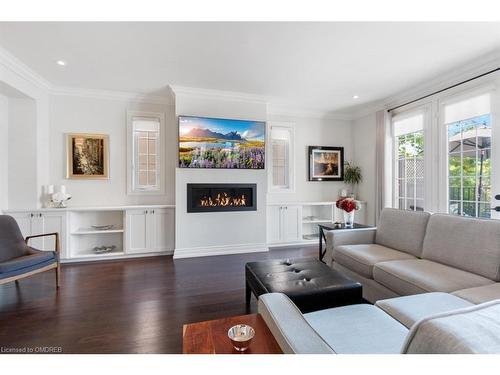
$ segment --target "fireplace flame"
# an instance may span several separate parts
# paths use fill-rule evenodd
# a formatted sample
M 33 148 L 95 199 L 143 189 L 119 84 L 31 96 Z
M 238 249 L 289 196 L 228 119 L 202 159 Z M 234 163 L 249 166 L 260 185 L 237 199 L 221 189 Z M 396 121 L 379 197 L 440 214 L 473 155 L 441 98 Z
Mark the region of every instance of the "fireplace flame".
M 219 192 L 213 200 L 211 197 L 205 197 L 200 199 L 200 207 L 225 207 L 242 206 L 246 206 L 247 200 L 244 194 L 240 196 L 236 197 L 231 197 L 225 192 L 221 194 Z

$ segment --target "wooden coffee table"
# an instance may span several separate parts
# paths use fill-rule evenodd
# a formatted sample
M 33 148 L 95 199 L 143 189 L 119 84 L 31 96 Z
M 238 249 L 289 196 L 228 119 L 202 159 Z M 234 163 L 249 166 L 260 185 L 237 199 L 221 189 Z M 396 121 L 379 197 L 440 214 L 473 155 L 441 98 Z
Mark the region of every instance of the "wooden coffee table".
M 183 325 L 183 354 L 283 354 L 280 348 L 260 314 L 250 314 L 235 317 L 189 324 Z M 245 352 L 239 352 L 234 349 L 227 335 L 229 328 L 237 324 L 247 324 L 254 328 L 256 333 L 250 346 Z

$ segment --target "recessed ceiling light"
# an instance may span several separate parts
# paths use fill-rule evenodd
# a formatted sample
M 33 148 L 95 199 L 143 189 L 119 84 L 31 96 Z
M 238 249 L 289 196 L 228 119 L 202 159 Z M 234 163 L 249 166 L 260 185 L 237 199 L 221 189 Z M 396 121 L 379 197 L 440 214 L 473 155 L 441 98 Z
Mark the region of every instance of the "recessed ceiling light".
M 61 66 L 66 66 L 66 62 L 62 60 L 57 60 L 56 63 Z
M 353 99 L 355 100 L 360 98 L 359 97 L 358 95 L 353 95 Z

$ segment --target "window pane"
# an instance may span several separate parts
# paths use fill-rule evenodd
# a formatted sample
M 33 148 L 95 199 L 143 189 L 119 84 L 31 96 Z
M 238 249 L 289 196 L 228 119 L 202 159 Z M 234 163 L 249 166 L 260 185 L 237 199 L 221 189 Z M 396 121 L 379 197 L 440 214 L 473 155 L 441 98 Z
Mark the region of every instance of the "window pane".
M 155 186 L 157 182 L 156 181 L 156 171 L 150 171 L 148 174 L 148 184 L 152 186 Z
M 423 207 L 424 191 L 424 145 L 423 130 L 408 134 L 402 134 L 396 138 L 397 153 L 395 162 L 397 171 L 396 182 L 396 198 L 406 198 L 402 200 L 398 200 L 397 204 L 400 209 L 418 210 Z M 416 200 L 418 197 L 418 203 Z
M 406 180 L 406 197 L 409 198 L 413 199 L 415 195 L 415 185 L 416 183 L 414 178 L 411 178 Z
M 290 130 L 285 128 L 274 127 L 271 132 L 272 162 L 272 182 L 273 186 L 281 188 L 289 188 L 289 154 Z
M 156 139 L 151 139 L 148 141 L 148 145 L 149 147 L 148 152 L 151 154 L 156 154 Z
M 479 201 L 484 202 L 491 202 L 491 182 L 489 178 L 485 177 L 479 176 L 477 180 L 478 184 L 478 193 Z
M 139 155 L 138 158 L 139 163 L 138 164 L 139 170 L 145 170 L 147 169 L 147 165 L 148 157 L 147 155 Z
M 463 210 L 462 214 L 463 216 L 467 216 L 476 217 L 476 204 L 473 202 L 463 202 L 462 205 L 462 210 Z
M 145 154 L 148 152 L 147 145 L 147 138 L 138 138 L 138 152 L 141 154 Z
M 138 178 L 139 182 L 138 185 L 143 186 L 147 186 L 148 184 L 147 176 L 147 172 L 145 171 L 139 171 L 138 176 L 140 177 Z
M 486 212 L 486 206 L 491 200 L 491 183 L 490 179 L 491 173 L 491 116 L 487 114 L 472 118 L 467 118 L 448 125 L 448 172 L 449 212 L 453 214 L 476 217 L 476 216 L 489 217 L 490 212 Z
M 449 204 L 449 212 L 450 214 L 461 215 L 461 203 L 458 201 L 450 201 Z
M 491 218 L 491 207 L 489 203 L 480 203 L 479 205 L 479 209 L 478 216 L 480 217 L 487 218 Z
M 461 178 L 449 178 L 449 200 L 454 200 L 452 201 L 461 200 Z

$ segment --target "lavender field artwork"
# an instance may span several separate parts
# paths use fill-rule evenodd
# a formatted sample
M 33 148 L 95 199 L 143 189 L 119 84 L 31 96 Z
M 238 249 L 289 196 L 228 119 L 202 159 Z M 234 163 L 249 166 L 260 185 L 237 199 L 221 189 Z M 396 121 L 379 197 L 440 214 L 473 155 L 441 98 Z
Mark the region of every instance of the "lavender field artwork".
M 185 116 L 179 116 L 179 168 L 216 168 L 239 169 L 264 169 L 265 161 L 265 122 L 240 120 L 221 119 Z

